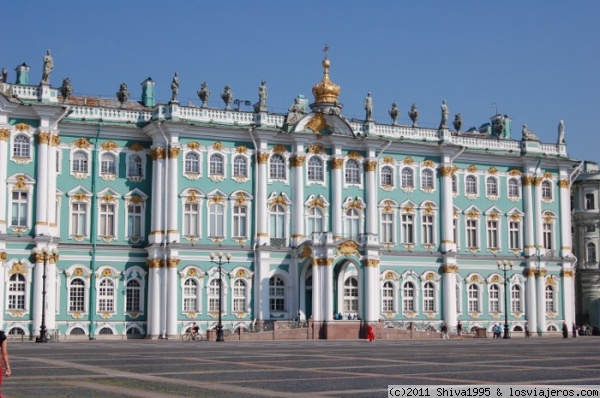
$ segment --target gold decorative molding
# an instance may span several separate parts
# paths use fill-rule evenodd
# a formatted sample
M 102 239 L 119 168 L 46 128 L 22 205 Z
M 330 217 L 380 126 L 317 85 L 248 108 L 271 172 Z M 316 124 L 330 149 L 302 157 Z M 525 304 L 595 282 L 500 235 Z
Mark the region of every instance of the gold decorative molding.
M 456 273 L 459 271 L 459 267 L 456 265 L 444 265 L 442 268 L 442 272 L 445 273 Z
M 500 214 L 497 212 L 494 212 L 490 213 L 487 217 L 491 220 L 498 220 L 500 218 Z
M 175 159 L 179 156 L 180 150 L 180 148 L 178 147 L 169 147 L 168 154 L 168 158 L 171 159 Z
M 198 142 L 194 141 L 190 141 L 192 142 L 188 142 L 186 146 L 187 146 L 188 149 L 193 150 L 199 150 L 201 146 Z
M 214 204 L 222 204 L 224 203 L 224 199 L 222 195 L 217 194 L 209 198 L 209 203 Z
M 104 150 L 109 151 L 113 151 L 117 150 L 118 147 L 116 143 L 110 140 L 101 144 L 101 148 Z
M 509 216 L 511 217 L 509 217 L 511 221 L 519 221 L 521 220 L 521 216 L 518 213 L 514 213 Z
M 144 201 L 142 197 L 138 195 L 134 195 L 129 198 L 128 203 L 131 204 L 137 205 L 138 204 L 144 203 Z
M 27 271 L 24 265 L 20 262 L 17 262 L 13 264 L 8 273 L 10 274 L 8 275 L 17 274 L 21 274 L 26 275 L 27 273 Z
M 450 177 L 453 173 L 453 166 L 441 166 L 440 169 L 440 173 L 442 177 Z
M 477 171 L 477 167 L 473 164 L 470 164 L 472 165 L 468 166 L 467 171 L 473 173 Z
M 50 139 L 51 135 L 49 132 L 44 132 L 40 131 L 38 134 L 38 140 L 40 144 L 42 144 L 49 145 L 50 143 L 51 137 Z
M 83 313 L 79 312 L 75 312 L 71 314 L 72 318 L 77 319 L 81 319 L 83 317 Z
M 562 188 L 568 188 L 570 187 L 570 183 L 569 179 L 560 179 L 558 182 L 559 187 Z
M 128 149 L 135 152 L 140 152 L 145 150 L 146 148 L 139 143 L 137 142 L 129 146 Z
M 366 170 L 368 172 L 372 172 L 376 171 L 378 162 L 376 161 L 369 160 L 365 162 Z
M 247 154 L 248 152 L 247 146 L 241 145 L 235 148 L 235 152 L 241 154 Z
M 57 135 L 51 135 L 51 142 L 52 146 L 57 147 L 60 143 L 60 137 Z
M 300 167 L 304 166 L 306 159 L 306 157 L 304 156 L 296 155 L 291 158 L 291 163 L 293 167 Z
M 285 207 L 288 205 L 286 200 L 281 194 L 272 199 L 271 204 L 272 205 L 279 204 Z
M 479 283 L 480 281 L 478 276 L 476 275 L 472 275 L 470 279 L 469 280 L 470 282 L 475 283 Z
M 8 141 L 9 135 L 10 137 L 10 131 L 7 129 L 4 128 L 0 129 L 0 141 Z
M 423 161 L 422 164 L 423 167 L 428 167 L 432 168 L 436 165 L 435 164 L 432 159 L 427 159 Z
M 435 279 L 435 275 L 432 273 L 430 272 L 426 274 L 425 279 L 425 280 L 430 281 L 434 280 Z
M 169 268 L 177 268 L 179 265 L 181 261 L 180 259 L 176 258 L 171 258 L 167 261 L 168 267 Z
M 188 190 L 189 195 L 186 200 L 187 203 L 199 203 L 199 199 L 198 197 L 199 191 L 198 191 L 194 189 L 189 189 L 191 190 Z
M 349 159 L 358 160 L 362 159 L 362 155 L 356 151 L 352 151 L 348 153 L 347 156 Z
M 161 147 L 154 147 L 156 148 L 152 149 L 150 153 L 153 161 L 159 160 L 161 159 L 165 159 L 166 155 L 166 153 L 165 148 Z
M 103 270 L 101 274 L 102 277 L 112 277 L 114 276 L 112 270 L 107 268 Z
M 529 186 L 533 185 L 533 183 L 534 177 L 530 175 L 523 175 L 521 179 L 522 181 L 522 185 L 525 186 Z
M 25 123 L 19 123 L 15 125 L 16 130 L 21 131 L 21 132 L 29 130 L 31 127 L 29 124 Z
M 76 276 L 84 276 L 85 274 L 84 268 L 78 267 L 73 271 L 73 275 Z
M 395 162 L 394 158 L 390 156 L 386 156 L 385 158 L 384 156 L 383 163 L 385 164 L 394 165 L 395 163 Z
M 390 200 L 386 200 L 384 203 L 383 212 L 388 213 L 392 212 L 393 210 L 393 202 Z
M 237 199 L 235 200 L 235 204 L 241 206 L 246 205 L 247 203 L 245 195 L 243 193 L 239 192 L 237 196 Z
M 80 149 L 86 149 L 90 147 L 91 145 L 91 143 L 85 138 L 82 137 L 73 142 L 73 144 L 74 146 Z
M 313 263 L 312 261 L 313 266 L 331 266 L 333 263 L 334 259 L 332 258 L 313 258 Z
M 480 214 L 475 210 L 470 210 L 467 214 L 467 218 L 472 219 L 474 219 L 479 218 Z
M 394 278 L 394 273 L 390 271 L 386 273 L 384 277 L 387 280 L 393 280 Z
M 414 161 L 412 157 L 409 156 L 407 157 L 401 162 L 405 165 L 413 165 L 414 163 Z
M 303 250 L 302 251 L 299 256 L 300 259 L 303 259 L 311 257 L 313 252 L 311 248 L 308 246 L 304 246 Z
M 552 179 L 553 177 L 552 173 L 548 172 L 545 172 L 543 176 L 544 178 L 548 179 Z
M 537 276 L 541 277 L 545 277 L 547 274 L 547 270 L 545 269 L 539 269 L 537 272 Z
M 322 113 L 316 113 L 306 125 L 306 129 L 307 128 L 311 130 L 315 133 L 319 133 L 322 130 L 328 129 L 328 125 Z
M 488 173 L 492 175 L 496 175 L 498 173 L 498 169 L 496 167 L 492 166 L 488 169 Z
M 224 146 L 223 145 L 219 140 L 212 145 L 212 149 L 216 151 L 222 151 L 224 150 Z
M 20 318 L 25 316 L 25 311 L 18 310 L 14 310 L 9 312 L 10 316 L 14 318 Z
M 0 261 L 5 262 L 8 257 L 8 253 L 4 251 L 0 251 Z
M 308 208 L 312 208 L 316 207 L 321 208 L 325 208 L 325 205 L 322 198 L 320 196 L 318 197 L 317 197 L 309 203 L 309 204 Z
M 412 214 L 414 213 L 414 207 L 411 205 L 407 205 L 401 209 L 403 213 Z
M 425 204 L 425 208 L 423 209 L 423 213 L 426 215 L 430 215 L 434 214 L 433 203 L 434 202 L 426 202 Z
M 534 186 L 540 186 L 541 183 L 543 179 L 543 177 L 535 177 L 534 179 L 533 177 L 533 182 Z
M 286 146 L 282 145 L 278 144 L 280 145 L 275 145 L 272 151 L 277 154 L 284 154 L 288 151 L 287 150 Z
M 334 169 L 341 169 L 343 166 L 343 159 L 341 158 L 333 158 L 330 160 L 331 168 Z
M 568 277 L 573 277 L 574 275 L 574 271 L 572 270 L 563 270 L 562 275 L 563 273 L 563 277 L 567 278 Z
M 326 152 L 325 148 L 321 145 L 315 144 L 308 146 L 307 152 L 309 153 L 316 154 L 322 154 L 326 153 Z
M 363 264 L 365 268 L 369 268 L 371 267 L 375 268 L 379 267 L 380 261 L 379 259 L 364 259 L 363 262 Z
M 359 256 L 360 254 L 358 250 L 358 246 L 359 247 L 357 243 L 351 240 L 350 240 L 343 243 L 337 247 L 338 255 L 342 255 L 346 256 L 355 255 Z
M 511 169 L 508 173 L 509 175 L 514 176 L 519 176 L 523 173 L 520 170 L 516 169 Z
M 362 210 L 363 208 L 362 204 L 356 199 L 355 200 L 349 203 L 348 202 L 347 209 L 355 208 L 359 210 Z
M 270 153 L 266 152 L 264 153 L 259 153 L 257 157 L 258 159 L 258 163 L 261 164 L 265 164 L 267 163 L 270 156 Z
M 101 318 L 106 319 L 107 319 L 111 318 L 113 314 L 112 314 L 108 312 L 104 312 L 100 314 Z
M 112 194 L 108 193 L 101 197 L 101 202 L 109 203 L 113 203 L 117 202 L 117 200 Z
M 155 259 L 148 259 L 146 262 L 148 268 L 162 268 L 163 266 L 163 260 L 154 258 Z

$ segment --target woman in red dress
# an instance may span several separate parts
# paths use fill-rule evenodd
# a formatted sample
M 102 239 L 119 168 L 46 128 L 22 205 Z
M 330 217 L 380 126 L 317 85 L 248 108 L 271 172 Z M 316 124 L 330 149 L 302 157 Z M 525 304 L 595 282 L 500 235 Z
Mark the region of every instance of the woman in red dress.
M 375 340 L 375 336 L 373 327 L 370 325 L 368 325 L 367 332 L 367 339 L 369 342 L 373 342 Z

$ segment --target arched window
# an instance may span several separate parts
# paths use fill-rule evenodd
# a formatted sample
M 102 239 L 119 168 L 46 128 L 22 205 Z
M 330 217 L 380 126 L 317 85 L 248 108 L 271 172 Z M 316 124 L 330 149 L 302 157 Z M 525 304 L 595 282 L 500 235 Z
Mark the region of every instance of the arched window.
M 411 282 L 406 282 L 403 287 L 403 295 L 402 299 L 403 303 L 403 312 L 415 312 L 415 293 L 414 284 Z
M 208 312 L 214 312 L 218 313 L 219 309 L 219 304 L 220 300 L 219 293 L 220 292 L 219 285 L 219 279 L 214 279 L 209 283 L 208 292 L 208 301 L 209 307 Z
M 348 277 L 344 283 L 344 313 L 358 313 L 358 280 L 354 277 Z
M 433 171 L 429 169 L 423 169 L 421 172 L 421 188 L 424 189 L 433 189 L 434 187 L 433 175 Z
M 311 156 L 308 161 L 308 181 L 324 181 L 324 172 L 323 161 L 320 157 L 316 156 Z
M 271 222 L 271 238 L 285 238 L 285 211 L 283 206 L 277 204 L 271 207 L 271 216 L 270 214 Z
M 511 306 L 512 312 L 522 312 L 522 306 L 521 302 L 522 296 L 521 290 L 522 290 L 520 285 L 514 285 L 511 289 Z
M 385 166 L 381 168 L 381 185 L 383 186 L 387 186 L 391 187 L 394 186 L 393 171 L 393 169 L 389 166 Z
M 360 166 L 357 160 L 351 159 L 346 162 L 345 169 L 345 180 L 347 184 L 359 184 L 361 180 L 360 177 Z
M 142 166 L 143 166 L 142 158 L 138 155 L 130 155 L 128 161 L 128 176 L 131 177 L 139 177 L 143 176 L 143 170 Z
M 75 278 L 70 282 L 69 291 L 69 312 L 85 312 L 85 284 L 83 280 L 79 278 Z
M 423 288 L 423 310 L 426 312 L 435 312 L 435 291 L 434 286 L 432 282 L 426 282 Z
M 272 276 L 269 281 L 269 307 L 271 312 L 282 312 L 286 310 L 285 301 L 285 283 L 283 279 L 277 276 Z
M 106 278 L 100 281 L 98 296 L 98 312 L 114 312 L 114 284 L 112 280 Z
M 588 242 L 587 245 L 587 262 L 591 263 L 595 263 L 597 261 L 596 250 L 596 245 L 592 242 Z
M 468 175 L 465 180 L 465 186 L 466 194 L 469 195 L 477 195 L 478 191 L 477 190 L 477 181 L 476 177 L 472 175 Z
M 414 174 L 412 169 L 407 167 L 406 167 L 402 169 L 401 176 L 401 186 L 404 188 L 413 188 L 414 186 Z
M 494 284 L 490 286 L 489 291 L 489 309 L 490 313 L 495 313 L 500 312 L 500 290 L 498 285 Z
M 468 311 L 477 313 L 480 312 L 479 297 L 479 289 L 477 285 L 475 284 L 471 284 L 468 288 Z
M 238 155 L 234 157 L 233 164 L 233 176 L 236 177 L 241 177 L 243 178 L 248 177 L 248 172 L 247 161 L 246 157 L 241 155 Z
M 220 154 L 212 154 L 210 157 L 209 169 L 210 175 L 223 176 L 224 174 L 224 159 L 222 155 Z
M 270 159 L 270 179 L 286 179 L 286 164 L 285 159 L 282 155 L 278 154 L 274 154 Z
M 384 283 L 382 293 L 382 311 L 387 312 L 395 312 L 395 294 L 394 285 L 388 281 Z
M 357 209 L 352 208 L 346 211 L 346 224 L 345 222 L 346 232 L 345 237 L 357 240 L 359 235 L 360 231 L 359 227 L 360 217 L 359 213 Z
M 494 177 L 487 177 L 486 182 L 487 195 L 490 196 L 497 196 L 498 194 L 498 180 Z
M 544 180 L 541 185 L 542 193 L 542 198 L 547 200 L 551 200 L 552 198 L 552 185 L 550 181 L 546 180 Z
M 88 171 L 88 155 L 86 152 L 82 151 L 77 151 L 73 153 L 72 172 L 77 173 L 87 173 Z
M 519 197 L 519 183 L 517 179 L 515 178 L 510 178 L 508 181 L 508 196 L 511 197 Z
M 85 332 L 83 328 L 79 327 L 76 327 L 72 329 L 69 334 L 72 335 L 85 335 Z
M 313 207 L 308 210 L 307 221 L 307 235 L 310 236 L 314 233 L 319 233 L 323 232 L 323 214 L 320 208 Z
M 133 279 L 128 281 L 126 287 L 126 312 L 141 312 L 141 287 L 139 281 Z
M 233 312 L 245 312 L 247 307 L 246 306 L 246 283 L 241 280 L 237 280 L 234 285 L 233 294 Z
M 199 157 L 198 153 L 190 152 L 185 155 L 184 173 L 197 174 L 201 173 L 200 172 L 200 164 Z
M 183 300 L 183 312 L 194 312 L 198 311 L 198 284 L 196 280 L 189 277 L 184 283 Z M 218 305 L 216 310 L 218 312 Z
M 25 310 L 25 279 L 24 275 L 16 273 L 10 276 L 9 280 L 8 291 L 8 310 Z
M 546 312 L 555 312 L 554 292 L 554 288 L 552 286 L 548 285 L 545 289 L 545 302 Z
M 108 175 L 112 175 L 116 174 L 116 156 L 110 153 L 104 153 L 101 157 L 101 174 Z
M 30 139 L 26 135 L 20 134 L 14 137 L 13 144 L 13 157 L 26 158 L 30 158 Z

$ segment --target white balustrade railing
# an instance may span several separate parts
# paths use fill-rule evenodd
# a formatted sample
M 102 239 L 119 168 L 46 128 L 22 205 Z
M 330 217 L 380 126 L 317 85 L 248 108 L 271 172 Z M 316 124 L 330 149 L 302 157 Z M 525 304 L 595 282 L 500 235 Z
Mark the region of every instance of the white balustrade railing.
M 151 112 L 130 110 L 94 107 L 76 106 L 71 106 L 70 108 L 73 112 L 66 118 L 71 120 L 78 119 L 96 119 L 105 121 L 126 122 L 133 123 L 146 122 L 151 119 Z

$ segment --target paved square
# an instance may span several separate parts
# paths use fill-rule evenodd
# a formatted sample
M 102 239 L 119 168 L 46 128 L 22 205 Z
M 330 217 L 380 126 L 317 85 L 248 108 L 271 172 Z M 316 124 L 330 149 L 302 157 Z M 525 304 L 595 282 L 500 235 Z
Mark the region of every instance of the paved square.
M 4 393 L 8 397 L 254 397 L 387 397 L 387 386 L 393 384 L 429 385 L 436 384 L 517 384 L 564 385 L 573 384 L 600 385 L 600 339 L 596 336 L 566 340 L 558 338 L 498 340 L 484 339 L 409 341 L 317 341 L 217 342 L 186 343 L 175 340 L 158 340 L 67 342 L 42 344 L 9 342 L 13 377 L 5 380 Z

